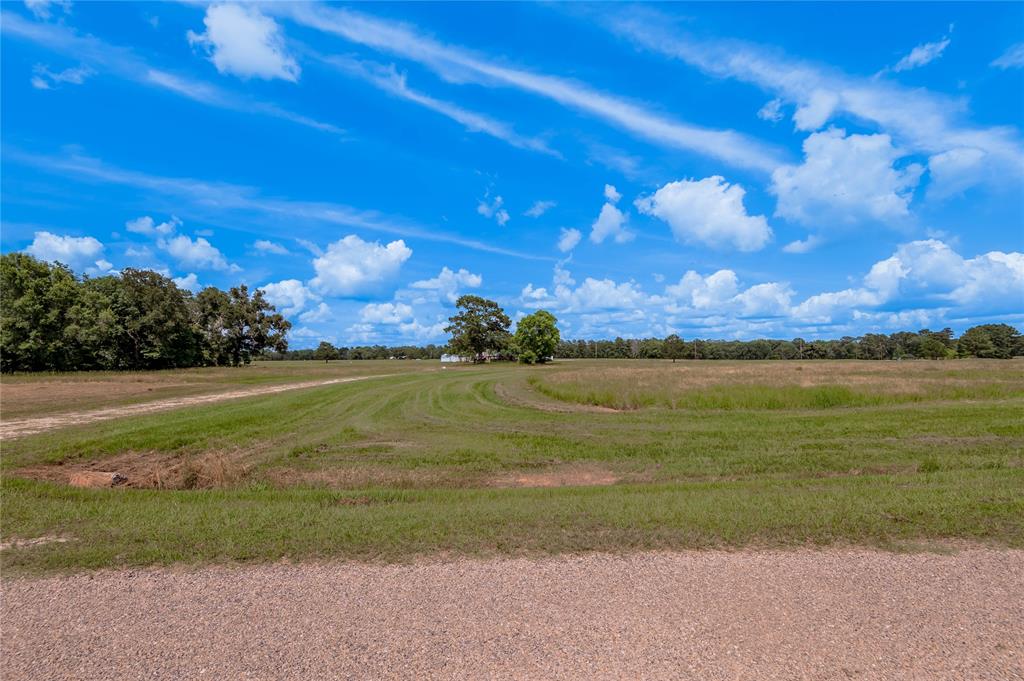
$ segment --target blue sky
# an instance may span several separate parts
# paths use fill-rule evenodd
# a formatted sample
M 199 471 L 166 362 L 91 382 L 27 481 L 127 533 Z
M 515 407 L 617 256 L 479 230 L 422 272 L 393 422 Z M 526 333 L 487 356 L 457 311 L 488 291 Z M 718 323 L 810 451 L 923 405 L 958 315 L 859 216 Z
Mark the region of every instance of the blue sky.
M 675 331 L 686 338 L 835 337 L 881 331 L 1024 320 L 1024 4 L 452 4 L 328 4 L 70 3 L 36 1 L 2 5 L 2 249 L 26 251 L 94 276 L 132 266 L 162 271 L 190 289 L 246 283 L 262 289 L 293 322 L 292 345 L 439 342 L 457 295 L 474 292 L 500 301 L 514 318 L 542 307 L 558 315 L 563 337 L 664 336 Z

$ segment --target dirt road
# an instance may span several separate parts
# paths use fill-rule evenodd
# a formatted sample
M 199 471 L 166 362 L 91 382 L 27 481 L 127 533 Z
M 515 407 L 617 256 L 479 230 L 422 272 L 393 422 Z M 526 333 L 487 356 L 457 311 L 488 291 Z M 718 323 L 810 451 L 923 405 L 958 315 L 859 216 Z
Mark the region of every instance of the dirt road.
M 863 550 L 655 553 L 618 557 L 598 555 L 531 560 L 465 560 L 397 566 L 346 564 L 294 565 L 115 572 L 4 582 L 1 675 L 4 679 L 45 678 L 106 679 L 511 678 L 536 679 L 675 678 L 726 679 L 1024 679 L 1024 551 L 973 549 L 951 554 L 894 554 Z
M 384 377 L 392 374 L 385 374 L 270 385 L 205 395 L 191 396 L 95 410 L 74 412 L 17 420 L 6 420 L 0 423 L 0 439 L 6 440 L 68 426 L 143 414 L 189 406 L 212 403 L 241 398 L 272 394 L 287 391 Z

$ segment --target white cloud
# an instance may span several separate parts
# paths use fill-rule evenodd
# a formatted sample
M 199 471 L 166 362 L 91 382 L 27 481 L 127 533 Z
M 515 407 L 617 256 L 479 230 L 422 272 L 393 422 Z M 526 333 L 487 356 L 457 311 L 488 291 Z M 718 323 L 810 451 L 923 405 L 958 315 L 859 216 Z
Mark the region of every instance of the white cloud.
M 832 128 L 810 135 L 803 143 L 805 155 L 804 164 L 782 166 L 773 172 L 771 191 L 779 198 L 775 215 L 815 227 L 831 224 L 850 225 L 865 221 L 889 222 L 902 220 L 909 216 L 909 203 L 923 171 L 922 165 L 911 163 L 898 170 L 893 163 L 904 154 L 893 146 L 890 136 L 885 134 L 846 134 L 843 129 Z
M 558 77 L 505 66 L 454 46 L 444 44 L 410 30 L 406 25 L 390 22 L 347 9 L 295 3 L 277 5 L 276 10 L 288 13 L 292 19 L 306 26 L 336 35 L 353 42 L 414 60 L 433 70 L 450 82 L 461 83 L 470 82 L 489 87 L 510 87 L 550 99 L 567 107 L 582 111 L 648 140 L 720 159 L 737 166 L 769 171 L 779 164 L 780 152 L 764 143 L 732 130 L 709 129 L 672 119 L 645 109 L 631 101 L 591 89 L 586 85 Z
M 561 228 L 560 235 L 557 246 L 562 253 L 571 251 L 580 241 L 582 237 L 580 230 L 573 228 Z
M 878 126 L 900 146 L 912 152 L 931 155 L 965 147 L 981 149 L 988 155 L 988 173 L 963 181 L 974 184 L 991 179 L 1010 187 L 1008 180 L 1020 180 L 1024 166 L 1024 151 L 1018 131 L 1012 126 L 981 127 L 965 122 L 966 100 L 951 97 L 921 88 L 909 88 L 885 79 L 849 75 L 835 68 L 788 57 L 775 49 L 734 40 L 701 40 L 669 28 L 672 24 L 653 11 L 610 14 L 606 22 L 611 29 L 643 47 L 679 59 L 716 77 L 736 79 L 754 84 L 796 108 L 793 118 L 799 129 L 811 131 L 826 125 L 833 116 L 843 113 Z M 1011 57 L 1001 64 L 1011 65 Z M 1023 47 L 1019 59 L 1024 63 Z
M 328 321 L 332 318 L 332 311 L 326 303 L 321 302 L 317 308 L 308 311 L 299 315 L 300 322 L 305 323 L 316 323 Z
M 488 202 L 487 197 L 479 202 L 477 208 L 477 212 L 481 215 L 488 218 L 494 218 L 500 226 L 505 226 L 510 219 L 510 215 L 506 209 L 502 208 L 503 200 L 502 196 L 496 196 L 493 201 Z
M 53 14 L 52 9 L 55 6 L 60 8 L 65 13 L 69 13 L 71 6 L 70 0 L 25 0 L 24 4 L 37 19 L 43 20 L 47 20 L 51 18 Z
M 670 285 L 665 288 L 665 294 L 686 307 L 702 310 L 722 307 L 739 293 L 739 279 L 732 270 L 723 269 L 705 277 L 692 270 L 686 272 L 677 284 Z
M 611 203 L 617 203 L 621 199 L 621 195 L 613 185 L 606 184 L 604 188 L 604 195 L 607 201 Z
M 386 66 L 358 60 L 350 57 L 330 56 L 323 58 L 326 62 L 345 74 L 357 77 L 385 92 L 416 104 L 454 120 L 469 131 L 482 133 L 504 141 L 517 148 L 526 149 L 560 157 L 559 153 L 551 149 L 544 140 L 521 135 L 508 123 L 431 96 L 410 88 L 407 84 L 407 76 L 403 73 L 399 73 L 393 65 Z
M 904 309 L 886 323 L 897 325 L 902 318 L 913 319 L 915 311 L 934 309 L 958 310 L 957 315 L 1016 312 L 1024 308 L 1024 254 L 1016 252 L 1007 253 L 995 251 L 967 259 L 957 253 L 944 242 L 934 239 L 911 242 L 900 246 L 892 256 L 874 264 L 863 280 L 863 286 L 811 296 L 792 310 L 792 318 L 823 323 L 830 323 L 860 315 L 873 315 L 880 306 L 900 305 Z
M 940 40 L 935 42 L 924 43 L 913 48 L 911 52 L 898 61 L 890 70 L 894 72 L 900 72 L 914 69 L 926 65 L 939 58 L 951 42 L 950 38 L 947 36 Z
M 265 115 L 337 135 L 343 133 L 340 128 L 279 107 L 275 104 L 225 90 L 207 82 L 180 76 L 153 68 L 130 49 L 104 42 L 90 35 L 82 35 L 62 23 L 43 23 L 28 21 L 13 13 L 5 12 L 3 16 L 4 38 L 26 40 L 79 61 L 96 71 L 147 87 L 155 87 L 212 107 L 251 114 Z
M 183 224 L 181 220 L 175 216 L 164 222 L 157 224 L 150 216 L 143 216 L 132 220 L 126 221 L 125 226 L 126 230 L 133 233 L 148 235 L 169 235 L 175 232 L 175 230 Z
M 991 66 L 1005 70 L 1013 68 L 1020 68 L 1024 67 L 1024 42 L 1018 43 L 1011 46 L 999 57 L 991 62 Z
M 813 234 L 802 240 L 795 240 L 785 245 L 782 249 L 783 252 L 793 254 L 803 254 L 811 251 L 824 241 L 820 236 Z
M 360 313 L 360 319 L 365 324 L 386 324 L 397 325 L 413 318 L 413 310 L 410 305 L 403 303 L 388 303 L 371 303 L 364 306 Z
M 198 34 L 190 30 L 187 34 L 190 45 L 203 47 L 219 72 L 233 74 L 245 79 L 256 77 L 268 80 L 278 78 L 294 82 L 298 80 L 300 69 L 297 63 L 286 51 L 283 33 L 275 21 L 261 13 L 257 7 L 232 4 L 217 4 L 208 6 L 204 20 L 206 32 Z
M 548 200 L 538 200 L 523 214 L 529 217 L 536 218 L 541 216 L 552 208 L 558 204 L 554 201 Z
M 998 167 L 993 167 L 985 162 L 989 154 L 981 149 L 972 147 L 959 147 L 931 156 L 928 161 L 930 181 L 927 191 L 928 196 L 943 197 L 962 193 L 978 182 L 978 177 L 984 177 L 998 171 Z
M 283 246 L 277 243 L 267 240 L 258 240 L 253 243 L 253 248 L 261 253 L 267 253 L 279 255 L 288 255 L 289 251 Z
M 320 301 L 320 297 L 297 279 L 287 279 L 279 282 L 269 283 L 260 287 L 264 292 L 265 298 L 283 314 L 290 317 L 298 314 L 304 310 L 310 302 Z
M 203 287 L 198 281 L 198 276 L 194 273 L 190 273 L 183 277 L 178 277 L 173 279 L 174 284 L 182 289 L 195 293 L 199 292 Z
M 229 264 L 223 254 L 204 237 L 198 237 L 194 240 L 186 235 L 178 235 L 170 239 L 160 238 L 157 242 L 157 246 L 168 253 L 181 265 L 197 269 L 224 270 L 237 271 L 241 269 L 237 265 Z
M 454 271 L 445 266 L 437 276 L 431 279 L 417 281 L 410 284 L 410 288 L 435 291 L 442 297 L 452 303 L 456 302 L 462 288 L 479 288 L 482 284 L 483 280 L 481 275 L 472 273 L 463 268 Z
M 775 123 L 779 122 L 785 116 L 781 110 L 783 103 L 781 99 L 776 98 L 769 101 L 757 112 L 757 116 L 762 119 Z
M 412 250 L 408 248 L 403 240 L 393 241 L 384 246 L 377 242 L 367 242 L 355 235 L 349 235 L 330 244 L 324 254 L 313 261 L 316 277 L 309 282 L 315 290 L 327 295 L 350 296 L 376 289 L 381 284 L 397 275 L 402 265 L 412 254 Z
M 677 241 L 691 243 L 695 242 L 718 248 L 730 247 L 746 252 L 760 250 L 773 236 L 765 216 L 747 214 L 743 201 L 746 192 L 740 185 L 727 183 L 722 176 L 712 176 L 701 180 L 683 180 L 667 183 L 650 196 L 637 198 L 635 205 L 640 212 L 657 217 L 668 223 Z
M 74 269 L 79 270 L 94 263 L 103 252 L 105 246 L 92 236 L 78 237 L 57 235 L 47 231 L 36 231 L 32 242 L 24 251 L 41 260 L 52 262 L 60 262 Z
M 625 228 L 628 219 L 626 215 L 611 203 L 605 203 L 602 207 L 600 214 L 591 227 L 590 240 L 598 245 L 611 236 L 616 243 L 625 243 L 635 239 L 635 234 Z
M 86 66 L 73 67 L 57 72 L 50 71 L 45 65 L 37 64 L 33 69 L 33 76 L 30 81 L 32 86 L 37 89 L 48 90 L 62 83 L 77 85 L 83 84 L 85 79 L 95 74 L 94 70 Z

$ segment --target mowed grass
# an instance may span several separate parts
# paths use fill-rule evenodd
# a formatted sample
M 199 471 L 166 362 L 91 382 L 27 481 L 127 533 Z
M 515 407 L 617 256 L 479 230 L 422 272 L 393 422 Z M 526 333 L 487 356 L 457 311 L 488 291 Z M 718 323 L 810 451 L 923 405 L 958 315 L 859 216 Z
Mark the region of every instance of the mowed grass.
M 257 362 L 243 369 L 222 367 L 158 371 L 45 373 L 5 375 L 2 379 L 0 411 L 4 419 L 30 418 L 65 412 L 123 406 L 151 401 L 240 390 L 250 387 L 381 374 L 399 370 L 405 372 L 438 370 L 437 362 L 403 362 L 397 370 L 395 361 L 336 361 L 328 363 L 309 361 L 279 361 L 274 362 Z
M 406 362 L 390 362 L 396 375 L 88 425 L 5 442 L 1 461 L 3 539 L 61 536 L 71 541 L 3 550 L 0 555 L 4 568 L 31 571 L 153 564 L 348 558 L 396 561 L 438 553 L 479 555 L 844 543 L 896 547 L 960 539 L 1024 546 L 1024 365 L 1014 362 L 647 363 L 596 361 L 529 367 L 495 365 L 424 372 Z M 138 482 L 142 471 L 188 461 L 203 466 L 212 457 L 236 471 L 220 480 L 188 477 L 168 486 L 208 488 L 83 490 L 28 477 L 86 467 L 122 469 Z M 557 391 L 594 382 L 596 392 L 609 389 L 600 381 L 618 382 L 615 392 L 643 396 L 645 384 L 658 399 L 619 404 L 631 409 L 615 412 L 584 406 L 595 402 Z M 877 401 L 794 399 L 792 390 L 830 389 L 877 397 Z M 726 403 L 692 401 L 699 392 L 733 398 Z

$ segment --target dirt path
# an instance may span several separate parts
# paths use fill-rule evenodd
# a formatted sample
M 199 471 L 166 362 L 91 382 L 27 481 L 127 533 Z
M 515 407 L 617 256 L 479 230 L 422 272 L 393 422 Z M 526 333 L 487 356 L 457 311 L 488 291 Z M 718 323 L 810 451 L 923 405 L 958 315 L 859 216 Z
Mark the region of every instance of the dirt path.
M 287 391 L 384 377 L 395 374 L 386 374 L 301 382 L 257 387 L 204 395 L 176 398 L 118 407 L 112 407 L 90 411 L 74 412 L 17 420 L 3 421 L 0 425 L 0 439 L 5 440 L 68 426 L 143 414 L 189 406 L 212 403 L 241 398 L 271 394 Z
M 43 579 L 8 579 L 3 583 L 2 678 L 110 679 L 507 678 L 539 679 L 674 678 L 725 679 L 1024 679 L 1024 551 L 969 549 L 951 555 L 886 553 L 864 550 L 648 553 L 619 557 L 600 555 L 532 560 L 465 560 L 397 566 L 331 564 L 105 572 Z

